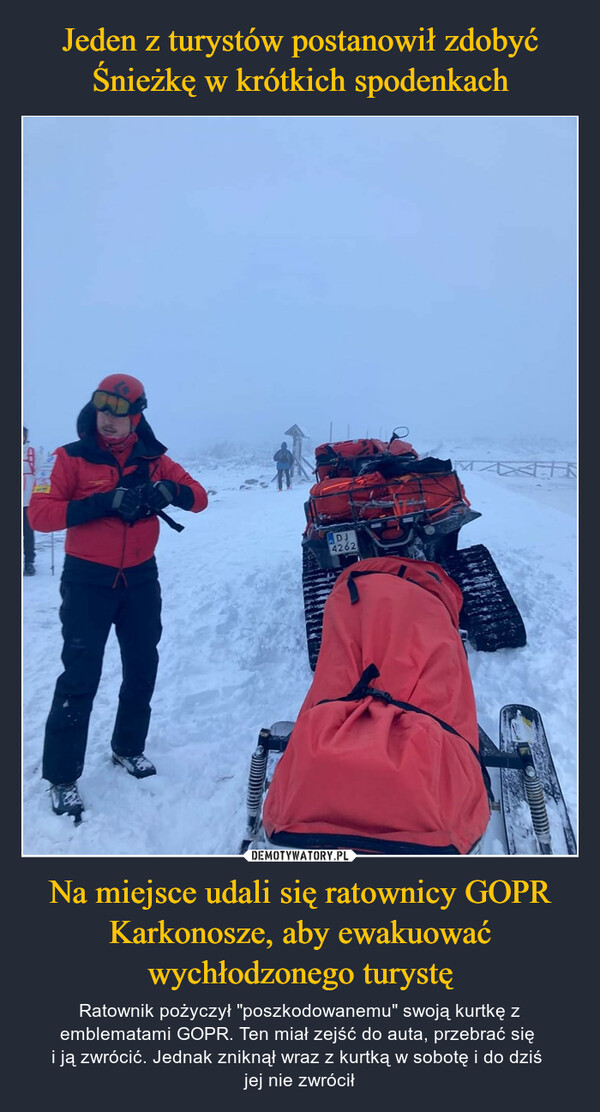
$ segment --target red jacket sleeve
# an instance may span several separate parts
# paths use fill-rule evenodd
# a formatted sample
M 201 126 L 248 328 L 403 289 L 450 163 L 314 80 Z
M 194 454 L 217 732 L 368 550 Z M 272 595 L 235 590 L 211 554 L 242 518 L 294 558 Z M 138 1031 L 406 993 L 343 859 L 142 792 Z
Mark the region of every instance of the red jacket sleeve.
M 67 505 L 74 497 L 76 478 L 76 473 L 72 462 L 63 449 L 59 447 L 56 454 L 56 459 L 50 477 L 37 479 L 27 512 L 31 526 L 36 532 L 49 532 L 65 530 L 66 526 Z
M 153 474 L 153 479 L 167 479 L 175 482 L 180 486 L 186 486 L 191 490 L 193 497 L 193 502 L 189 509 L 193 512 L 200 512 L 208 506 L 208 496 L 202 485 L 186 472 L 184 468 L 164 454 L 160 458 L 158 471 Z

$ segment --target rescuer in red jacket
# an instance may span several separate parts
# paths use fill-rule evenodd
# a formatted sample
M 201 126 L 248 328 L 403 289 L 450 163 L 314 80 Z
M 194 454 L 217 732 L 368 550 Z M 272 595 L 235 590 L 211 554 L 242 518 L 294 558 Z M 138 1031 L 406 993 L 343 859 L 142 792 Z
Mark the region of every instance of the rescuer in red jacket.
M 154 553 L 159 534 L 158 516 L 180 529 L 163 511 L 170 505 L 198 513 L 208 505 L 205 489 L 168 455 L 142 414 L 147 405 L 143 384 L 132 376 L 114 374 L 103 379 L 78 417 L 79 440 L 58 448 L 50 479 L 40 481 L 34 488 L 28 512 L 32 529 L 41 532 L 66 530 L 65 557 L 60 588 L 64 670 L 57 681 L 45 733 L 42 776 L 49 781 L 54 813 L 72 815 L 78 823 L 84 807 L 76 784 L 83 770 L 90 714 L 101 675 L 104 648 L 113 623 L 120 647 L 123 675 L 111 745 L 114 762 L 138 779 L 157 772 L 144 753 L 158 663 L 157 647 L 161 634 L 161 595 Z

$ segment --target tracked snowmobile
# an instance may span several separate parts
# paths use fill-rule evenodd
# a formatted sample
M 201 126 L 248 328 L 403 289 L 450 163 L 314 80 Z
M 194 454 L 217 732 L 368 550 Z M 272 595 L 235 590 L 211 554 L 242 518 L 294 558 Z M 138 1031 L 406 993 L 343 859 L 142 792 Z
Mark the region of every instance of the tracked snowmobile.
M 498 746 L 479 727 L 465 644 L 460 631 L 461 590 L 439 563 L 396 556 L 366 558 L 341 570 L 325 604 L 321 650 L 310 687 L 295 722 L 281 722 L 261 731 L 250 765 L 247 799 L 248 823 L 239 852 L 266 846 L 299 849 L 349 849 L 358 854 L 406 855 L 478 853 L 495 811 L 504 823 L 505 843 L 509 854 L 575 854 L 576 844 L 539 712 L 533 707 L 510 705 L 501 708 Z M 495 800 L 490 768 L 500 780 L 499 800 Z
M 315 482 L 305 504 L 306 526 L 302 539 L 302 578 L 308 654 L 312 670 L 316 665 L 320 648 L 324 604 L 338 576 L 349 565 L 368 558 L 396 555 L 440 563 L 462 590 L 461 626 L 473 648 L 483 651 L 520 647 L 526 644 L 525 627 L 517 607 L 489 551 L 482 544 L 459 550 L 457 542 L 460 528 L 482 515 L 473 510 L 451 461 L 429 457 L 421 458 L 405 438 L 409 429 L 395 430 L 389 443 L 370 438 L 319 445 L 315 450 Z

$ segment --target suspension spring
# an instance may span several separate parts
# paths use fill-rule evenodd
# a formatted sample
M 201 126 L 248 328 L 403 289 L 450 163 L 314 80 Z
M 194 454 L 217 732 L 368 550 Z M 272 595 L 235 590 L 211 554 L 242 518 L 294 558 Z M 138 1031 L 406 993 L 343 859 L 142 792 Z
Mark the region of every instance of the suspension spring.
M 524 769 L 524 781 L 525 791 L 531 813 L 533 827 L 543 853 L 552 854 L 550 827 L 542 784 L 533 765 L 527 765 Z
M 265 782 L 268 756 L 268 750 L 260 744 L 252 755 L 250 767 L 247 796 L 248 825 L 250 830 L 254 830 L 260 814 Z

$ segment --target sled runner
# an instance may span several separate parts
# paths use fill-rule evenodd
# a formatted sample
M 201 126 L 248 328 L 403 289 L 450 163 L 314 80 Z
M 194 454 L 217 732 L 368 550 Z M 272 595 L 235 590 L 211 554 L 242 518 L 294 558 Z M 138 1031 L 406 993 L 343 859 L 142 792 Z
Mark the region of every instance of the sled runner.
M 503 758 L 499 765 L 501 782 L 502 808 L 510 853 L 577 854 L 576 842 L 556 772 L 541 715 L 536 708 L 520 704 L 508 704 L 501 709 L 499 722 L 500 750 Z

